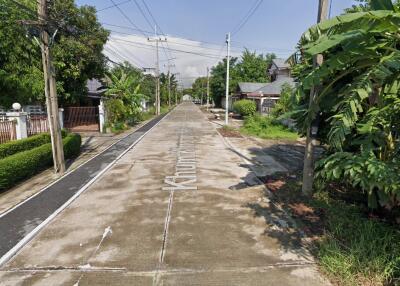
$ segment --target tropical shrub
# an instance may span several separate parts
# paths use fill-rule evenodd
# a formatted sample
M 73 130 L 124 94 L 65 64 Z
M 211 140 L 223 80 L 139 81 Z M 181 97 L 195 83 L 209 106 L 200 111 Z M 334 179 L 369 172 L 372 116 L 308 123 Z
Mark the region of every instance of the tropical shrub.
M 32 176 L 38 173 L 44 169 L 52 165 L 53 161 L 51 144 L 49 143 L 32 149 L 14 154 L 0 160 L 0 190 L 8 189 L 19 182 Z M 63 140 L 65 158 L 71 158 L 76 156 L 80 153 L 81 137 L 77 134 L 68 134 Z
M 108 119 L 112 124 L 125 121 L 132 123 L 138 121 L 138 118 L 141 111 L 141 102 L 145 97 L 140 91 L 142 78 L 142 74 L 133 72 L 127 68 L 125 69 L 115 69 L 107 76 L 108 88 L 105 94 L 109 99 L 106 104 L 106 108 L 108 112 Z
M 250 100 L 242 99 L 244 100 L 239 100 L 235 102 L 234 101 L 233 108 L 234 111 L 242 116 L 248 116 L 252 115 L 256 113 L 257 109 L 256 103 L 254 101 Z
M 320 178 L 327 182 L 335 180 L 358 187 L 369 196 L 369 205 L 374 208 L 379 204 L 387 208 L 400 207 L 400 177 L 393 174 L 399 169 L 400 131 L 400 41 L 398 35 L 398 28 L 400 24 L 400 13 L 392 4 L 390 0 L 371 0 L 371 11 L 345 14 L 323 22 L 309 29 L 302 37 L 299 44 L 299 53 L 291 59 L 296 63 L 294 74 L 300 83 L 297 90 L 302 97 L 303 108 L 296 119 L 303 134 L 315 119 L 319 121 L 318 139 L 329 146 L 327 157 L 317 165 Z M 315 56 L 323 56 L 324 62 L 317 68 L 313 69 L 312 63 Z M 314 87 L 316 92 L 312 106 L 308 108 L 310 92 Z
M 296 98 L 293 89 L 289 84 L 285 83 L 282 87 L 279 99 L 276 103 L 271 112 L 272 116 L 276 118 L 282 117 L 284 115 L 289 113 L 295 109 L 296 105 Z

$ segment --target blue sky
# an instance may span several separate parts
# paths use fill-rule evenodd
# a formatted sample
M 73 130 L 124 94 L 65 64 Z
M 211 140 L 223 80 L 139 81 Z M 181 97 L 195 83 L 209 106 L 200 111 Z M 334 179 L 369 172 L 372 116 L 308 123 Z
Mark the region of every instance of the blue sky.
M 213 65 L 220 54 L 220 47 L 209 43 L 223 44 L 226 33 L 234 29 L 257 0 L 144 0 L 158 24 L 169 39 L 169 47 L 173 49 L 199 52 L 213 56 L 208 58 L 205 56 L 199 57 L 175 51 L 159 53 L 163 61 L 168 57 L 175 57 L 176 70 L 181 73 L 182 77 L 194 77 L 203 73 L 207 66 Z M 316 22 L 318 0 L 264 0 L 246 24 L 232 39 L 233 53 L 239 54 L 243 45 L 259 52 L 274 52 L 281 57 L 287 57 L 293 50 L 300 36 L 305 30 Z M 152 64 L 153 53 L 148 49 L 134 47 L 121 39 L 115 40 L 108 48 L 116 50 L 124 58 L 135 57 L 134 63 L 141 66 Z M 146 31 L 153 31 L 153 22 L 141 0 L 136 0 L 146 14 L 152 26 L 142 16 L 134 1 L 132 0 L 120 5 L 121 9 L 137 27 Z M 134 28 L 132 24 L 115 7 L 98 12 L 100 22 Z M 124 40 L 146 43 L 141 32 L 128 29 L 109 26 L 104 26 L 117 32 L 138 34 L 140 36 L 113 33 L 114 36 L 123 37 Z M 332 0 L 331 16 L 340 14 L 344 8 L 349 7 L 353 4 L 354 0 Z M 77 0 L 77 5 L 93 5 L 99 10 L 113 5 L 111 0 Z M 125 2 L 128 0 L 113 0 L 117 3 Z M 108 55 L 118 61 L 112 54 Z

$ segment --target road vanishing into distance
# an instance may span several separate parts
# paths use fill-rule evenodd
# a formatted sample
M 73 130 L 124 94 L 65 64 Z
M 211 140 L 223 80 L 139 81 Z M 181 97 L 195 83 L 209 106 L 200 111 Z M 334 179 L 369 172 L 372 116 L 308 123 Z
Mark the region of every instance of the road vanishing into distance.
M 96 172 L 80 171 L 80 188 L 76 187 L 77 178 L 67 176 L 60 186 L 53 185 L 54 192 L 70 192 L 67 198 L 37 195 L 35 204 L 27 202 L 14 210 L 14 219 L 22 222 L 11 237 L 3 227 L 0 245 L 3 257 L 0 272 L 0 285 L 254 285 L 325 285 L 310 254 L 287 229 L 283 214 L 273 207 L 265 195 L 265 190 L 242 158 L 217 131 L 215 127 L 194 103 L 184 102 L 160 120 L 128 141 L 121 141 L 112 156 L 108 153 L 103 154 L 107 160 L 98 162 Z M 6 215 L 0 218 L 0 228 L 6 225 Z M 30 224 L 22 218 L 32 212 Z M 46 203 L 50 207 L 42 209 Z

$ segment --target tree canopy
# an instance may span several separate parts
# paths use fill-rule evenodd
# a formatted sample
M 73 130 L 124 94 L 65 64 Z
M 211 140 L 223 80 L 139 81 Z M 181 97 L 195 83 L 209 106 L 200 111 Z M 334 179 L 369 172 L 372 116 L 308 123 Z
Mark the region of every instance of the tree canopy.
M 277 57 L 273 54 L 258 54 L 255 52 L 251 52 L 247 49 L 245 49 L 242 54 L 240 59 L 233 56 L 230 61 L 230 78 L 229 89 L 230 93 L 234 92 L 239 82 L 269 82 L 270 79 L 267 73 L 267 67 L 271 64 L 272 60 Z M 224 59 L 211 69 L 210 90 L 211 95 L 215 103 L 219 106 L 221 97 L 225 95 L 226 77 L 226 59 Z
M 92 78 L 100 78 L 104 75 L 106 68 L 106 57 L 101 53 L 110 33 L 103 28 L 97 19 L 95 7 L 86 6 L 77 7 L 73 0 L 55 0 L 49 2 L 48 13 L 48 30 L 55 37 L 51 47 L 54 64 L 56 71 L 57 89 L 60 104 L 69 104 L 79 102 L 80 98 L 86 93 L 86 80 Z M 44 86 L 40 48 L 37 39 L 37 30 L 32 26 L 24 26 L 18 20 L 37 20 L 36 1 L 21 0 L 19 6 L 15 1 L 5 0 L 0 11 L 0 105 L 9 106 L 13 102 L 18 101 L 23 104 L 38 102 L 44 102 Z

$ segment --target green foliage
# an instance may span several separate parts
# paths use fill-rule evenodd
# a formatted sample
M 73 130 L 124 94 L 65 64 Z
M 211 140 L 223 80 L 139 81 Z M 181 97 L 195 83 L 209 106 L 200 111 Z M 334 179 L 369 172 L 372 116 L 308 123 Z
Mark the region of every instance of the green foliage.
M 251 52 L 247 49 L 245 49 L 241 57 L 241 61 L 236 66 L 238 73 L 238 78 L 243 82 L 269 82 L 269 78 L 267 75 L 267 71 L 268 67 L 272 62 L 272 60 L 276 58 L 275 54 L 268 54 L 264 55 L 262 54 L 258 54 L 255 52 Z
M 103 47 L 107 40 L 109 34 L 97 20 L 95 8 L 88 6 L 77 7 L 73 0 L 56 0 L 49 3 L 49 13 L 50 25 L 49 32 L 53 34 L 58 27 L 56 38 L 51 47 L 56 74 L 58 95 L 60 104 L 78 102 L 86 92 L 86 80 L 92 78 L 101 78 L 104 74 L 106 67 L 106 58 L 102 53 Z M 32 30 L 18 23 L 17 20 L 37 20 L 36 7 L 36 1 L 21 0 L 20 3 L 28 7 L 27 9 L 17 5 L 16 1 L 4 0 L 1 5 L 0 16 L 0 104 L 8 107 L 15 101 L 25 104 L 39 101 L 44 102 L 44 83 L 40 48 L 30 33 Z
M 237 58 L 231 58 L 230 63 L 230 81 L 229 92 L 234 93 L 239 82 L 269 82 L 270 80 L 267 74 L 267 68 L 276 56 L 273 54 L 259 55 L 254 52 L 253 53 L 246 49 L 243 53 L 240 60 Z M 226 77 L 226 59 L 224 59 L 211 69 L 210 88 L 210 92 L 215 104 L 218 106 L 220 105 L 221 97 L 225 95 Z
M 50 143 L 48 143 L 32 149 L 14 154 L 0 160 L 0 190 L 4 190 L 13 186 L 19 182 L 32 176 L 52 165 L 53 161 L 52 152 Z M 71 158 L 76 156 L 80 153 L 81 137 L 77 134 L 69 134 L 63 139 L 64 149 L 64 154 L 66 158 Z
M 251 100 L 250 100 L 242 99 L 244 100 L 239 100 L 235 102 L 234 101 L 233 108 L 234 111 L 242 116 L 250 116 L 255 114 L 257 110 L 257 107 L 255 102 Z
M 140 93 L 141 85 L 143 77 L 142 73 L 136 69 L 130 66 L 126 66 L 122 68 L 119 67 L 112 70 L 107 77 L 108 89 L 105 94 L 109 99 L 106 103 L 106 107 L 108 114 L 108 119 L 112 125 L 118 122 L 125 122 L 134 123 L 138 120 L 141 109 L 141 101 L 147 97 Z
M 34 148 L 45 144 L 50 143 L 50 135 L 46 133 L 42 134 L 41 134 L 30 137 L 24 139 L 11 141 L 3 144 L 0 144 L 0 159 L 2 159 L 8 156 L 24 151 L 29 150 Z
M 273 117 L 275 118 L 279 118 L 292 111 L 297 107 L 296 97 L 295 96 L 293 88 L 288 84 L 285 83 L 282 87 L 281 93 L 279 99 L 276 103 L 271 112 Z
M 192 85 L 192 90 L 190 94 L 194 99 L 198 99 L 203 101 L 203 103 L 205 103 L 207 99 L 207 77 L 198 77 L 200 78 L 196 78 L 196 79 Z
M 379 205 L 390 207 L 399 206 L 400 198 L 400 163 L 399 158 L 394 157 L 390 160 L 383 161 L 377 158 L 374 152 L 370 151 L 365 151 L 360 154 L 356 154 L 348 152 L 337 152 L 319 161 L 317 165 L 317 176 L 321 179 L 331 181 L 336 181 L 340 182 L 344 180 L 354 187 L 359 187 L 367 192 L 368 196 L 368 203 L 370 207 L 375 208 Z
M 323 22 L 309 29 L 302 37 L 299 44 L 299 52 L 301 56 L 295 59 L 296 65 L 294 72 L 300 83 L 297 91 L 302 97 L 300 101 L 303 106 L 303 110 L 297 120 L 303 135 L 318 113 L 320 123 L 318 137 L 320 141 L 328 144 L 331 155 L 324 162 L 328 167 L 320 165 L 321 172 L 319 176 L 328 182 L 333 178 L 349 185 L 354 184 L 369 196 L 370 207 L 376 207 L 377 197 L 380 205 L 390 209 L 399 205 L 398 191 L 400 187 L 398 177 L 394 176 L 391 180 L 384 178 L 399 160 L 400 138 L 400 39 L 397 34 L 400 23 L 400 13 L 396 12 L 388 1 L 371 0 L 363 9 L 372 9 L 371 11 L 348 13 Z M 316 69 L 312 69 L 312 57 L 321 53 L 324 58 L 323 64 Z M 307 107 L 310 91 L 314 86 L 318 92 L 311 108 Z M 347 158 L 345 163 L 336 161 L 342 156 Z M 353 171 L 338 171 L 339 166 Z M 385 184 L 389 182 L 395 185 L 389 186 Z M 361 168 L 361 173 L 354 170 Z M 391 10 L 383 10 L 385 7 Z M 380 170 L 381 174 L 374 170 Z
M 265 139 L 280 139 L 293 140 L 297 140 L 298 136 L 295 132 L 289 130 L 289 129 L 267 117 L 264 117 L 259 115 L 256 115 L 245 118 L 244 126 L 241 129 L 242 132 L 249 135 L 253 135 Z
M 160 99 L 161 105 L 167 105 L 169 100 L 171 104 L 175 103 L 175 95 L 177 92 L 178 83 L 176 78 L 174 74 L 169 74 L 161 73 L 160 76 Z M 169 83 L 170 85 L 170 95 L 169 92 Z
M 388 225 L 381 221 L 365 217 L 364 209 L 331 198 L 321 191 L 315 195 L 311 202 L 314 207 L 319 209 L 323 209 L 326 222 L 325 236 L 319 244 L 318 257 L 322 269 L 331 279 L 335 284 L 348 286 L 353 285 L 396 285 L 394 279 L 400 277 L 400 255 L 400 231 L 394 226 Z

